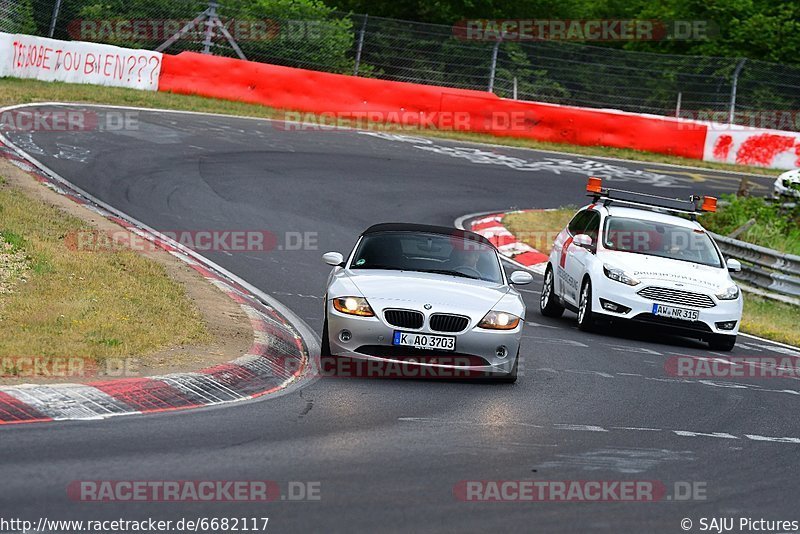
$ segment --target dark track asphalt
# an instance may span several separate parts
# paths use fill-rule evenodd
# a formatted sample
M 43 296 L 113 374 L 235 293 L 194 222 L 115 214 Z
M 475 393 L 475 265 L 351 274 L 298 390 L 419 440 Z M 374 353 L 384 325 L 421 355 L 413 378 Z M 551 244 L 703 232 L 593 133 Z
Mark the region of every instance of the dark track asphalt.
M 79 519 L 269 516 L 271 532 L 343 531 L 485 531 L 514 528 L 540 532 L 680 532 L 680 519 L 721 516 L 797 520 L 798 479 L 795 466 L 800 444 L 754 441 L 744 435 L 800 437 L 796 380 L 681 381 L 666 376 L 663 363 L 674 354 L 708 355 L 705 346 L 691 341 L 618 332 L 613 335 L 584 334 L 574 328 L 572 315 L 556 321 L 538 315 L 537 293 L 528 293 L 528 325 L 523 353 L 523 375 L 516 385 L 501 385 L 323 378 L 292 394 L 251 403 L 172 414 L 0 428 L 0 517 Z M 326 250 L 348 251 L 359 231 L 375 222 L 397 219 L 447 225 L 463 214 L 516 207 L 548 207 L 582 203 L 585 175 L 566 169 L 521 171 L 518 167 L 550 157 L 585 165 L 586 158 L 439 141 L 421 144 L 350 132 L 290 132 L 264 121 L 142 111 L 138 131 L 16 135 L 11 140 L 78 186 L 158 230 L 241 229 L 318 233 L 318 250 L 207 255 L 213 260 L 285 303 L 318 332 L 321 328 L 323 287 L 328 270 L 318 258 Z M 66 486 L 73 480 L 237 480 L 322 481 L 322 501 L 262 504 L 77 503 L 67 499 Z M 452 496 L 458 480 L 626 480 L 697 481 L 707 484 L 706 501 L 643 503 L 463 503 Z M 660 169 L 661 177 L 628 177 L 627 187 L 678 194 L 733 191 L 740 177 L 711 172 L 605 161 L 627 169 Z M 442 147 L 467 147 L 513 158 L 502 165 L 486 163 L 487 154 L 458 151 L 484 163 L 442 153 Z M 765 343 L 744 338 L 735 355 L 776 355 Z M 675 431 L 730 433 L 732 438 L 678 435 Z

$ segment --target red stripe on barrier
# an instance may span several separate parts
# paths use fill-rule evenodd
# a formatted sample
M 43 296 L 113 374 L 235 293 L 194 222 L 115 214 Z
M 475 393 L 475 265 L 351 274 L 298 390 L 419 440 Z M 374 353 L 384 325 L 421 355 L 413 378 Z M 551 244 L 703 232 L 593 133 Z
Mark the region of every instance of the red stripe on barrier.
M 707 126 L 693 123 L 690 127 L 682 127 L 683 122 L 667 117 L 660 118 L 628 113 L 502 99 L 493 94 L 476 91 L 357 77 L 313 71 L 188 52 L 175 55 L 164 55 L 158 90 L 261 104 L 277 108 L 316 113 L 340 113 L 377 112 L 391 122 L 391 114 L 403 113 L 404 122 L 413 121 L 414 114 L 424 113 L 435 125 L 442 116 L 454 117 L 457 112 L 470 120 L 455 122 L 458 130 L 587 146 L 599 145 L 640 150 L 703 159 Z

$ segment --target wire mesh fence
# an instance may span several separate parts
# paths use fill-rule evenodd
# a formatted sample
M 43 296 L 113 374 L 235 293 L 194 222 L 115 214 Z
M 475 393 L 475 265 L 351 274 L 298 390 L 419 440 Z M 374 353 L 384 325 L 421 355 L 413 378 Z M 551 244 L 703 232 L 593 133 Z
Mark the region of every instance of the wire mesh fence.
M 0 0 L 0 31 L 14 33 L 25 33 L 35 31 L 35 27 L 32 14 L 32 8 L 30 4 L 16 0 Z
M 465 39 L 453 26 L 419 23 L 335 11 L 318 5 L 284 1 L 243 0 L 129 0 L 0 0 L 0 29 L 48 35 L 58 5 L 53 32 L 55 38 L 103 42 L 135 48 L 159 49 L 175 34 L 181 35 L 163 51 L 173 53 L 189 50 L 295 67 L 386 79 L 494 92 L 502 97 L 570 105 L 685 117 L 796 131 L 800 131 L 800 66 L 733 58 L 655 54 L 553 40 L 522 41 Z

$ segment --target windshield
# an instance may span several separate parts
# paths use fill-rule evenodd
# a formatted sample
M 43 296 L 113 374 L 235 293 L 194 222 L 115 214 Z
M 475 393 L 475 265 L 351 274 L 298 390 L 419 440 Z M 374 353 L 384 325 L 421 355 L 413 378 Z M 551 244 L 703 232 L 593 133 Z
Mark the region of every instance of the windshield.
M 502 272 L 497 255 L 493 248 L 476 240 L 444 235 L 415 232 L 384 232 L 364 236 L 355 252 L 350 269 L 383 269 L 434 273 L 488 281 L 502 284 Z
M 649 255 L 690 262 L 716 267 L 722 267 L 722 261 L 710 237 L 705 231 L 674 225 L 651 221 L 617 217 L 607 217 L 603 239 L 603 244 L 606 249 Z

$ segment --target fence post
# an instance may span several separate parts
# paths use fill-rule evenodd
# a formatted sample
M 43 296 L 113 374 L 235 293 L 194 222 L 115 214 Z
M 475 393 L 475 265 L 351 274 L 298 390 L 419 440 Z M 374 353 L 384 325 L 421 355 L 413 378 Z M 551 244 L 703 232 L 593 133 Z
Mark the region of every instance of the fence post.
M 211 52 L 212 40 L 215 26 L 214 19 L 216 16 L 216 9 L 218 5 L 216 0 L 210 0 L 207 11 L 208 16 L 205 22 L 206 26 L 205 33 L 205 38 L 203 44 L 203 54 L 210 54 Z
M 494 88 L 496 69 L 497 60 L 499 48 L 502 41 L 502 34 L 496 41 L 493 47 L 492 53 L 492 57 L 490 69 L 489 81 L 488 88 L 488 92 L 492 93 Z
M 54 6 L 52 14 L 51 22 L 49 30 L 49 37 L 53 39 L 57 21 L 59 14 L 62 0 L 56 0 Z
M 359 34 L 359 38 L 357 46 L 355 61 L 354 72 L 354 76 L 358 76 L 360 66 L 361 58 L 365 36 L 366 26 L 367 26 L 368 14 L 365 14 Z
M 682 101 L 682 92 L 678 92 L 677 99 L 675 115 L 676 118 L 680 118 L 680 114 Z
M 739 62 L 733 74 L 730 102 L 729 111 L 729 124 L 733 124 L 735 115 L 735 109 L 737 92 L 738 82 L 739 75 L 745 64 L 747 58 L 742 58 Z
M 517 76 L 513 76 L 513 99 L 516 100 L 518 99 L 518 80 Z

